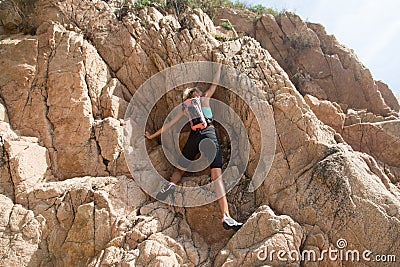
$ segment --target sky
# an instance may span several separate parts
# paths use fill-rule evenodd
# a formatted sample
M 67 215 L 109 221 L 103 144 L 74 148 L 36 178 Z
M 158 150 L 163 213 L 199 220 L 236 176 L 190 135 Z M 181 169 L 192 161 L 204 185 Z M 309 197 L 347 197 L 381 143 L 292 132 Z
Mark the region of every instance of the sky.
M 262 4 L 267 7 L 271 7 L 280 11 L 285 10 L 293 12 L 300 16 L 304 20 L 308 22 L 319 23 L 324 26 L 328 34 L 333 34 L 340 43 L 354 50 L 357 56 L 360 60 L 371 72 L 374 79 L 384 81 L 398 95 L 400 95 L 400 20 L 399 12 L 400 10 L 400 0 L 394 0 L 326 0 L 244 0 L 240 2 L 252 5 Z

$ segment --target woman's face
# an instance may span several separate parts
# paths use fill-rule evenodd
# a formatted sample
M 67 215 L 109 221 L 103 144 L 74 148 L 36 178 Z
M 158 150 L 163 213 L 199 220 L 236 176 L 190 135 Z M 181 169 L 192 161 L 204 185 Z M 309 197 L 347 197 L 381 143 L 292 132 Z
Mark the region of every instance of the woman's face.
M 195 92 L 194 90 L 193 96 L 196 97 L 201 97 L 202 96 L 202 92 L 197 90 Z

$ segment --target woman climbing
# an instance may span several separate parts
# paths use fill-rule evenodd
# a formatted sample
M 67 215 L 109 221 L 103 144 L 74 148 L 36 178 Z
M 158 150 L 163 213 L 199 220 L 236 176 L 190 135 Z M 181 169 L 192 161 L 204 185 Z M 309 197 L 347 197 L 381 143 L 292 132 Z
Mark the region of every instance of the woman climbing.
M 221 71 L 221 64 L 214 77 L 213 82 L 209 88 L 203 93 L 199 88 L 188 88 L 184 90 L 183 95 L 182 111 L 177 114 L 170 122 L 166 124 L 160 129 L 153 134 L 146 132 L 145 135 L 148 139 L 152 139 L 160 135 L 171 127 L 185 115 L 189 117 L 191 126 L 191 131 L 187 141 L 182 150 L 182 154 L 185 159 L 181 157 L 179 161 L 179 167 L 176 167 L 171 177 L 169 182 L 162 187 L 156 198 L 160 200 L 165 200 L 167 196 L 173 194 L 176 186 L 181 180 L 189 161 L 193 161 L 199 152 L 199 145 L 202 140 L 209 139 L 214 143 L 216 151 L 215 155 L 210 165 L 211 173 L 211 177 L 213 181 L 222 175 L 222 154 L 215 128 L 213 124 L 213 114 L 210 105 L 210 99 L 213 95 L 219 82 Z M 230 215 L 224 186 L 220 178 L 215 183 L 216 192 L 219 197 L 218 202 L 222 215 L 222 224 L 225 230 L 234 229 L 236 232 L 243 224 L 234 220 Z

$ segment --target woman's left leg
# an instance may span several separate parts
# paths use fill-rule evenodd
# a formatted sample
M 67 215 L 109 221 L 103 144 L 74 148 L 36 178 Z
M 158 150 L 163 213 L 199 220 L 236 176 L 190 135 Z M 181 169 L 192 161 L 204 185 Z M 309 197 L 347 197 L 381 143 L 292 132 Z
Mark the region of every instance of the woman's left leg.
M 232 218 L 231 217 L 229 213 L 229 209 L 224 186 L 222 179 L 217 179 L 222 176 L 222 172 L 221 168 L 212 168 L 211 171 L 211 177 L 214 182 L 215 180 L 215 188 L 218 199 L 218 203 L 221 211 L 222 213 L 222 226 L 227 230 L 232 229 L 236 231 L 238 231 L 241 227 L 243 225 Z
M 219 143 L 217 135 L 214 128 L 209 128 L 211 129 L 207 129 L 206 137 L 213 141 L 215 145 L 216 153 L 214 159 L 210 164 L 211 172 L 211 177 L 214 182 L 215 180 L 215 188 L 219 206 L 222 214 L 222 224 L 224 228 L 228 230 L 232 229 L 236 231 L 239 230 L 243 223 L 240 223 L 231 218 L 229 212 L 229 208 L 226 196 L 224 185 L 222 179 L 217 179 L 222 176 L 222 152 Z
M 211 177 L 213 181 L 217 181 L 215 183 L 215 188 L 218 199 L 218 203 L 221 211 L 222 213 L 222 218 L 225 215 L 230 217 L 229 212 L 228 202 L 227 201 L 225 189 L 223 184 L 222 179 L 217 180 L 222 174 L 222 169 L 220 168 L 212 168 L 211 171 Z

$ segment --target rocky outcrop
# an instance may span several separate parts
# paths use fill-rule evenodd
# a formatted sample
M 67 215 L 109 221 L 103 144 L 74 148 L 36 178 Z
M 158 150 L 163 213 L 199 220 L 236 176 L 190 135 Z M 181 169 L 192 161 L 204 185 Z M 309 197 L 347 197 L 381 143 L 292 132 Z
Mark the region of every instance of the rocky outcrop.
M 260 42 L 261 46 L 268 50 L 287 73 L 303 96 L 308 94 L 323 100 L 339 103 L 345 111 L 349 108 L 358 109 L 366 109 L 376 114 L 385 116 L 394 115 L 398 118 L 398 114 L 392 112 L 398 110 L 398 103 L 391 95 L 385 83 L 374 81 L 369 71 L 358 59 L 354 52 L 337 41 L 334 36 L 328 35 L 322 25 L 313 23 L 306 23 L 297 15 L 290 13 L 283 13 L 276 17 L 269 14 L 260 17 L 252 12 L 235 10 L 228 8 L 220 8 L 215 19 L 228 18 L 234 26 L 237 32 L 253 37 Z
M 0 130 L 1 134 L 0 147 L 1 158 L 0 163 L 0 181 L 1 185 L 0 190 L 0 194 L 1 194 L 9 198 L 14 201 L 14 184 L 13 184 L 11 175 L 10 170 L 9 159 L 4 146 L 4 141 L 6 134 L 10 135 L 10 134 L 15 136 L 15 133 L 11 130 L 9 125 L 8 123 L 0 122 Z
M 45 219 L 40 215 L 37 216 L 31 211 L 18 204 L 14 204 L 12 200 L 4 195 L 0 194 L 0 229 L 1 233 L 0 238 L 0 248 L 1 266 L 39 266 L 46 257 L 46 253 L 41 253 L 40 246 Z
M 333 103 L 327 100 L 321 100 L 311 95 L 305 95 L 304 98 L 306 102 L 310 107 L 314 113 L 323 123 L 332 127 L 336 132 L 341 133 L 343 129 L 345 122 L 346 117 L 341 108 L 337 103 L 333 102 Z
M 17 140 L 5 140 L 5 149 L 8 156 L 8 162 L 10 170 L 10 175 L 12 178 L 16 203 L 27 205 L 26 196 L 26 192 L 32 187 L 48 178 L 49 159 L 47 149 L 39 145 L 36 138 L 23 137 Z
M 352 130 L 366 127 L 370 128 L 375 126 L 363 124 L 390 121 L 395 125 L 399 124 L 398 101 L 387 85 L 380 81 L 374 81 L 369 71 L 358 59 L 353 51 L 339 43 L 333 35 L 328 35 L 322 25 L 302 21 L 296 14 L 284 13 L 276 17 L 267 14 L 260 17 L 248 11 L 240 11 L 227 8 L 221 8 L 216 19 L 228 18 L 234 26 L 238 33 L 252 36 L 259 41 L 262 47 L 266 48 L 288 74 L 290 79 L 296 85 L 296 89 L 302 94 L 310 107 L 320 120 L 340 134 L 344 131 L 342 138 L 356 150 L 368 153 L 375 156 L 381 154 L 380 144 L 369 142 L 369 150 L 361 149 L 361 145 L 352 136 L 358 135 L 359 129 L 352 134 Z M 392 137 L 388 139 L 381 137 L 382 142 L 387 143 L 398 140 L 400 135 L 388 133 Z M 399 152 L 397 145 L 390 147 L 386 146 L 390 154 L 395 154 Z M 376 139 L 371 131 L 362 131 L 366 139 Z M 390 160 L 383 163 L 390 168 L 396 168 Z M 377 158 L 382 161 L 382 156 Z
M 46 248 L 48 255 L 54 265 L 61 266 L 77 266 L 86 265 L 90 266 L 119 264 L 126 265 L 151 265 L 156 264 L 196 266 L 207 261 L 208 247 L 198 233 L 192 232 L 183 214 L 163 204 L 156 202 L 148 202 L 148 198 L 131 178 L 122 177 L 106 177 L 102 178 L 90 177 L 69 179 L 63 182 L 43 183 L 32 188 L 28 196 L 29 206 L 34 212 L 40 214 L 45 218 L 46 226 L 42 236 L 41 246 Z
M 260 206 L 256 212 L 250 217 L 246 223 L 235 236 L 230 239 L 225 248 L 220 251 L 215 261 L 215 266 L 253 266 L 258 265 L 262 262 L 274 266 L 278 266 L 282 264 L 276 255 L 269 253 L 272 251 L 280 252 L 282 254 L 300 253 L 300 248 L 303 238 L 303 231 L 302 227 L 288 216 L 283 215 L 279 216 L 275 215 L 273 211 L 267 206 Z M 284 266 L 297 266 L 301 263 L 299 259 L 291 261 L 288 259 Z
M 377 82 L 378 89 L 380 92 L 385 101 L 385 103 L 395 111 L 400 111 L 400 105 L 399 98 L 395 96 L 395 95 L 390 89 L 388 86 L 388 85 L 381 81 L 377 81 L 376 84 Z
M 21 36 L 13 37 L 2 40 L 2 55 L 4 59 L 1 69 L 5 79 L 1 80 L 1 93 L 9 113 L 11 126 L 23 135 L 38 137 L 43 145 L 49 149 L 52 168 L 57 176 L 63 179 L 81 175 L 107 175 L 102 159 L 98 155 L 98 148 L 95 139 L 92 135 L 95 109 L 92 105 L 89 91 L 93 91 L 92 98 L 95 103 L 99 87 L 91 87 L 91 75 L 95 76 L 100 74 L 90 73 L 94 70 L 100 72 L 105 69 L 97 67 L 96 62 L 99 58 L 93 47 L 83 40 L 83 36 L 73 32 L 65 32 L 63 28 L 55 25 L 50 25 L 47 30 L 38 36 L 25 38 Z M 9 57 L 9 53 L 16 53 L 21 58 Z M 102 81 L 93 77 L 94 83 L 101 83 Z M 18 77 L 25 77 L 22 82 Z M 88 56 L 92 52 L 94 56 Z M 71 132 L 75 133 L 72 137 Z
M 376 255 L 400 255 L 398 233 L 400 229 L 400 190 L 395 186 L 398 149 L 398 115 L 386 105 L 369 73 L 355 57 L 326 34 L 320 26 L 302 22 L 297 16 L 286 14 L 277 19 L 264 15 L 249 32 L 261 42 L 246 36 L 234 40 L 217 38 L 221 33 L 201 10 L 187 10 L 178 18 L 153 8 L 118 11 L 118 1 L 37 0 L 36 35 L 1 35 L 0 95 L 4 103 L 1 130 L 1 160 L 0 211 L 2 244 L 14 244 L 7 249 L 6 265 L 103 266 L 115 265 L 218 266 L 283 265 L 276 257 L 271 260 L 263 254 L 265 248 L 299 254 L 309 249 L 320 255 L 328 248 L 337 248 L 337 240 L 346 239 L 349 250 L 370 250 Z M 214 97 L 232 107 L 247 128 L 250 143 L 249 164 L 242 178 L 228 195 L 232 215 L 247 223 L 237 233 L 221 231 L 219 214 L 215 203 L 193 208 L 171 207 L 156 201 L 142 191 L 127 168 L 122 148 L 123 114 L 131 97 L 144 81 L 160 70 L 185 62 L 214 60 L 236 69 L 251 79 L 256 86 L 247 89 L 246 94 L 263 101 L 265 108 L 271 108 L 276 128 L 276 151 L 270 172 L 257 192 L 246 192 L 259 157 L 261 131 L 255 115 L 240 97 L 219 87 Z M 180 102 L 181 87 L 163 97 L 152 111 L 147 127 L 151 132 L 161 126 L 168 112 Z M 146 144 L 152 161 L 158 172 L 168 178 L 171 169 L 157 140 Z M 208 182 L 209 176 L 196 176 L 183 179 L 186 186 Z M 312 261 L 294 259 L 290 265 L 317 266 Z M 324 260 L 325 265 L 341 266 L 349 262 Z M 228 73 L 223 79 L 237 81 L 236 73 Z M 251 14 L 245 14 L 242 25 L 227 17 L 233 24 L 243 26 Z M 220 138 L 225 149 L 230 147 L 229 139 Z M 345 86 L 354 88 L 354 95 L 344 90 Z M 372 131 L 376 138 L 364 137 Z M 362 262 L 369 267 L 374 265 L 370 262 Z M 360 121 L 352 122 L 349 115 Z M 20 247 L 27 247 L 23 254 Z
M 363 123 L 351 125 L 344 128 L 343 135 L 344 138 L 347 142 L 358 150 L 371 155 L 380 161 L 385 163 L 390 166 L 396 167 L 400 167 L 400 163 L 398 155 L 400 140 L 399 134 L 400 128 L 400 123 L 397 121 L 386 121 L 388 122 L 367 123 Z

